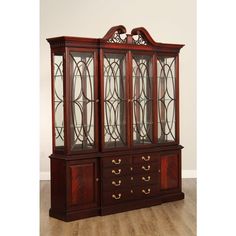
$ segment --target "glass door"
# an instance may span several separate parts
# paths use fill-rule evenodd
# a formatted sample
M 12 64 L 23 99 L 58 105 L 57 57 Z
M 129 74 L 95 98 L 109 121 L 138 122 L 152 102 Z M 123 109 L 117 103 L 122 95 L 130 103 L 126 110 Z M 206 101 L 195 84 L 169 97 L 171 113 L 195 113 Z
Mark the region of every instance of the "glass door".
M 102 91 L 103 101 L 102 107 L 103 111 L 103 116 L 102 120 L 103 124 L 103 131 L 102 135 L 104 148 L 110 148 L 123 147 L 127 146 L 127 111 L 127 91 L 126 68 L 126 53 L 111 53 L 105 52 L 103 55 L 103 87 Z
M 53 79 L 52 83 L 53 87 L 53 112 L 54 122 L 53 120 L 54 128 L 54 138 L 53 136 L 54 150 L 57 151 L 64 150 L 64 99 L 63 86 L 64 82 L 63 77 L 63 54 L 54 54 L 53 57 Z
M 158 75 L 157 73 L 158 105 L 158 128 L 157 126 L 158 132 L 158 143 L 175 142 L 176 140 L 176 88 L 175 90 L 176 84 L 176 57 L 162 57 L 158 57 L 157 63 L 157 67 Z
M 70 107 L 71 111 L 70 126 L 70 140 L 71 150 L 74 151 L 90 150 L 96 148 L 96 139 L 95 141 L 96 133 L 96 108 L 97 96 L 95 86 L 95 59 L 94 52 L 80 51 L 72 51 L 69 53 L 70 63 Z
M 154 126 L 153 117 L 153 72 L 152 55 L 144 55 L 134 54 L 132 60 L 132 115 L 132 125 L 133 145 L 144 144 L 149 144 L 153 143 L 153 124 Z

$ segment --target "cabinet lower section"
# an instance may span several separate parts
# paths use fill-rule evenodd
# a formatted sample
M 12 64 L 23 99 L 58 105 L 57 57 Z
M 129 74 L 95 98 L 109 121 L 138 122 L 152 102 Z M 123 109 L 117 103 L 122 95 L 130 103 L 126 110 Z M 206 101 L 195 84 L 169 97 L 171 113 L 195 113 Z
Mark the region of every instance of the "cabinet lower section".
M 175 150 L 159 151 L 147 151 L 139 153 L 124 154 L 120 153 L 101 154 L 97 156 L 76 157 L 64 158 L 61 156 L 51 156 L 51 208 L 49 212 L 50 216 L 66 221 L 70 221 L 93 216 L 110 214 L 135 209 L 157 205 L 165 202 L 179 200 L 184 198 L 181 188 L 181 148 Z

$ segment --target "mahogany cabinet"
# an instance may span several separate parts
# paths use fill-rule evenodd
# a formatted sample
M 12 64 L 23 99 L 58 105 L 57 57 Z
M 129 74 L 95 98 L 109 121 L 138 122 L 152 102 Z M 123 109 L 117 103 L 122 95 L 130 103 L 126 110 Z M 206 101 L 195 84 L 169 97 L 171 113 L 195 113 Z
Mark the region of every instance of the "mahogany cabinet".
M 46 39 L 50 43 L 51 51 L 52 134 L 53 150 L 51 157 L 51 203 L 50 216 L 66 221 L 74 220 L 92 216 L 108 214 L 160 204 L 164 202 L 183 199 L 184 195 L 181 189 L 181 151 L 182 147 L 179 143 L 179 51 L 184 45 L 155 42 L 144 27 L 134 29 L 127 35 L 125 27 L 120 25 L 111 28 L 103 38 L 61 37 Z

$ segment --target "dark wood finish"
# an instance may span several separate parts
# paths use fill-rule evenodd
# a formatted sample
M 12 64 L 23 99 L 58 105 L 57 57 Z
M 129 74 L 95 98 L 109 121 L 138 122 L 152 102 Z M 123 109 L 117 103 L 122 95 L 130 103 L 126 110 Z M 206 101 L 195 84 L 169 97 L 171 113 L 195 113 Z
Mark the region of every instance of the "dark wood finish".
M 69 167 L 70 171 L 70 186 L 71 186 L 70 190 L 71 190 L 69 202 L 71 206 L 76 204 L 80 205 L 87 204 L 94 204 L 95 201 L 96 203 L 95 184 L 95 178 L 96 180 L 94 168 L 94 163 L 85 163 L 83 164 L 73 165 Z
M 155 184 L 159 185 L 160 184 L 160 180 L 159 173 L 155 172 L 151 173 L 147 173 L 140 175 L 134 175 L 133 177 L 133 181 L 131 181 L 131 184 L 134 186 L 147 186 L 148 184 L 153 185 L 151 184 Z
M 147 164 L 154 161 L 158 161 L 159 159 L 159 158 L 158 154 L 154 153 L 155 154 L 151 153 L 147 153 L 139 155 L 133 157 L 133 163 L 136 164 L 142 163 L 143 164 Z
M 52 181 L 51 188 L 51 208 L 56 212 L 61 212 L 61 213 L 66 211 L 66 193 L 65 195 L 66 189 L 66 179 L 67 181 L 66 174 L 66 164 L 64 160 L 52 159 L 51 160 L 51 183 Z
M 161 190 L 165 190 L 174 189 L 179 187 L 179 158 L 177 153 L 171 153 L 173 154 L 161 155 Z
M 106 168 L 102 170 L 102 176 L 105 178 L 113 178 L 121 176 L 126 176 L 131 174 L 131 167 L 129 166 L 122 166 L 118 167 Z
M 130 184 L 134 181 L 131 181 L 131 177 L 129 176 L 121 176 L 119 177 L 111 178 L 107 179 L 103 179 L 102 182 L 102 192 L 107 192 L 112 190 L 113 191 L 123 189 L 129 188 L 132 185 Z
M 98 215 L 102 215 L 156 205 L 164 202 L 184 199 L 181 187 L 181 151 L 182 147 L 179 142 L 179 51 L 185 45 L 155 42 L 146 29 L 142 27 L 134 28 L 130 34 L 126 34 L 126 27 L 119 25 L 111 28 L 103 38 L 97 39 L 65 36 L 47 39 L 51 48 L 52 114 L 53 153 L 50 157 L 51 161 L 51 208 L 49 212 L 50 216 L 66 221 L 75 220 Z M 72 112 L 71 100 L 73 92 L 72 88 L 70 52 L 88 52 L 93 54 L 94 62 L 94 133 L 95 147 L 87 150 L 72 150 L 73 128 L 71 124 Z M 126 134 L 126 146 L 108 148 L 104 146 L 104 115 L 104 53 L 124 54 L 125 58 L 125 96 L 124 100 L 126 115 L 126 127 L 119 132 Z M 152 142 L 147 144 L 133 144 L 133 65 L 132 61 L 133 55 L 145 55 L 150 57 L 152 68 L 149 72 L 152 78 L 152 92 L 148 91 L 148 95 L 152 94 L 152 104 L 147 106 L 147 110 L 152 109 L 152 113 L 147 113 L 145 119 L 153 121 L 152 130 L 148 131 L 152 138 Z M 175 128 L 176 140 L 163 143 L 158 142 L 158 87 L 157 78 L 158 74 L 157 59 L 159 57 L 176 57 L 175 72 L 175 111 L 176 123 Z M 63 85 L 64 107 L 64 148 L 56 148 L 55 143 L 54 81 L 53 75 L 54 63 L 54 55 L 63 55 Z M 88 128 L 89 124 L 87 111 L 83 109 L 83 132 Z M 83 80 L 83 96 L 87 95 L 85 79 Z M 141 111 L 139 110 L 136 115 L 141 120 Z M 140 95 L 140 90 L 136 86 L 135 91 Z M 87 138 L 85 133 L 82 134 L 83 139 Z M 82 104 L 86 105 L 85 97 Z M 82 71 L 82 77 L 86 74 Z M 140 80 L 138 87 L 142 85 Z M 141 76 L 141 71 L 137 75 Z
M 104 168 L 111 167 L 116 168 L 114 167 L 119 167 L 125 165 L 130 165 L 132 163 L 132 159 L 131 156 L 127 156 L 126 155 L 122 156 L 116 156 L 112 157 L 102 158 L 102 167 Z
M 99 182 L 98 163 L 97 159 L 86 159 L 88 160 L 72 161 L 67 164 L 67 171 L 68 175 L 67 182 L 67 197 L 68 195 L 67 201 L 68 209 L 72 210 L 85 209 L 90 209 L 95 208 L 99 206 Z

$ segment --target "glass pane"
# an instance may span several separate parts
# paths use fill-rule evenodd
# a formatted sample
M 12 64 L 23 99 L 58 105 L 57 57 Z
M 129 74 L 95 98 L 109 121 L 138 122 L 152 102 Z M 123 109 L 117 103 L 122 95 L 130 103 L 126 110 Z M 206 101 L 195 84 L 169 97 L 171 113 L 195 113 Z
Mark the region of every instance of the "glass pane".
M 93 53 L 81 52 L 72 52 L 70 55 L 71 59 L 70 62 L 72 86 L 71 91 L 71 128 L 72 137 L 71 138 L 72 150 L 90 149 L 94 148 L 95 143 L 94 140 L 95 137 L 94 106 L 94 60 Z
M 158 75 L 158 142 L 168 142 L 175 141 L 175 100 L 176 102 L 175 95 L 175 57 L 163 57 L 158 59 L 157 63 Z
M 56 148 L 63 148 L 64 144 L 64 109 L 63 90 L 63 56 L 61 55 L 54 55 L 54 73 L 53 71 L 54 77 L 54 100 L 55 128 L 55 144 Z
M 151 56 L 141 56 L 137 55 L 133 57 L 133 70 L 132 74 L 133 78 L 133 95 L 132 99 L 133 103 L 133 140 L 134 144 L 141 144 L 152 143 L 153 139 L 152 135 L 153 123 L 152 103 L 153 99 L 152 82 L 153 84 L 152 69 L 152 65 Z
M 104 56 L 104 131 L 105 147 L 111 147 L 126 146 L 126 102 L 125 97 L 126 99 L 125 92 L 126 88 L 125 83 L 126 83 L 125 68 L 125 54 L 112 54 L 106 53 Z

